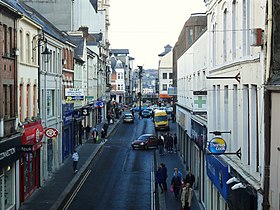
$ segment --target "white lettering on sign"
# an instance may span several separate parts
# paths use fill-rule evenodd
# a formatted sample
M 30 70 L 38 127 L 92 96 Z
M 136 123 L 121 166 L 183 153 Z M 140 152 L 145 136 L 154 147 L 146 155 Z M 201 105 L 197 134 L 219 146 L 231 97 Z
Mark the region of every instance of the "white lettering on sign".
M 16 149 L 14 148 L 10 148 L 12 149 L 9 149 L 5 151 L 0 153 L 0 160 L 2 160 L 16 153 Z

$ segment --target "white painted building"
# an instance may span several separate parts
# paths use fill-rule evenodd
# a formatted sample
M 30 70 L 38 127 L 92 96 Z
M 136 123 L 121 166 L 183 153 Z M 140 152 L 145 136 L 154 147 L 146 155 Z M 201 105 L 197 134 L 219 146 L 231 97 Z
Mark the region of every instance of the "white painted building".
M 172 87 L 173 81 L 173 73 L 172 66 L 173 60 L 172 62 L 173 57 L 172 48 L 170 45 L 166 45 L 164 48 L 164 52 L 163 52 L 158 55 L 159 57 L 158 75 L 159 79 L 159 98 L 164 100 L 169 98 L 168 93 L 168 88 L 171 87 Z
M 207 197 L 206 209 L 212 210 L 233 208 L 236 209 L 262 209 L 262 182 L 264 170 L 263 160 L 264 154 L 264 140 L 263 133 L 264 129 L 263 118 L 263 85 L 264 81 L 263 76 L 264 72 L 263 65 L 263 52 L 261 47 L 255 45 L 255 38 L 252 34 L 256 28 L 264 29 L 265 17 L 265 1 L 246 0 L 240 1 L 206 0 L 209 39 L 208 42 L 209 64 L 208 85 L 207 90 L 208 100 L 208 140 L 216 137 L 220 137 L 224 139 L 227 145 L 226 152 L 235 152 L 241 149 L 241 159 L 236 155 L 207 156 L 206 160 L 207 180 Z M 226 181 L 232 177 L 236 177 L 238 181 L 227 185 Z M 214 134 L 213 131 L 220 131 L 220 134 Z M 220 173 L 211 172 L 215 170 Z

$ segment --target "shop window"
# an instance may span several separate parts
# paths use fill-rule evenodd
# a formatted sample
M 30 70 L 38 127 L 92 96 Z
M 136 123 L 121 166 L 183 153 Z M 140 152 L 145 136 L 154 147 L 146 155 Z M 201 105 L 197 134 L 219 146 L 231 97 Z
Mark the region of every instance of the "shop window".
M 54 108 L 55 101 L 53 100 L 55 99 L 54 96 L 54 90 L 47 90 L 46 94 L 47 92 L 47 117 L 51 117 L 54 116 L 55 113 L 53 112 L 55 111 Z
M 13 171 L 11 167 L 12 166 L 6 166 L 5 168 L 1 170 L 0 181 L 0 194 L 1 192 L 0 203 L 1 209 L 9 209 L 14 203 L 13 182 Z

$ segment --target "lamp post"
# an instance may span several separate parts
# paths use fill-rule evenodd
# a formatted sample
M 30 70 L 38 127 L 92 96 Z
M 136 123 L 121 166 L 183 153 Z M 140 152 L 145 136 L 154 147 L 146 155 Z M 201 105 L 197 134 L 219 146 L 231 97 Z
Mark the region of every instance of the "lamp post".
M 37 46 L 38 48 L 38 105 L 39 111 L 42 110 L 40 106 L 41 106 L 41 101 L 40 103 L 41 97 L 41 82 L 40 77 L 42 72 L 41 57 L 42 54 L 43 58 L 44 63 L 48 63 L 50 59 L 51 54 L 52 54 L 49 50 L 47 46 L 47 40 L 44 34 L 44 32 L 40 33 L 33 37 L 32 42 L 32 52 L 33 50 L 32 56 L 33 54 L 32 59 L 34 59 L 34 51 L 35 53 Z M 45 49 L 41 54 L 41 49 L 40 47 L 44 44 L 45 45 Z M 38 113 L 40 117 L 41 119 L 40 113 Z M 34 46 L 35 42 L 37 45 Z M 36 39 L 36 43 L 35 41 Z
M 140 105 L 139 103 L 139 112 L 141 112 L 141 108 L 142 96 L 142 80 L 143 66 L 138 66 L 139 70 L 138 74 L 139 76 L 139 81 L 140 89 L 139 87 L 140 92 L 138 93 L 139 101 Z

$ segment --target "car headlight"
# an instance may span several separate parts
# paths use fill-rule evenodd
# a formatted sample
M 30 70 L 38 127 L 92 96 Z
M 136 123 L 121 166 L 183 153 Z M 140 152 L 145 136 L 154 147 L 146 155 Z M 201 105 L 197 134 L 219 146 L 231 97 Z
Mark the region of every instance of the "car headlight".
M 141 141 L 140 145 L 144 145 L 146 143 L 142 142 Z

